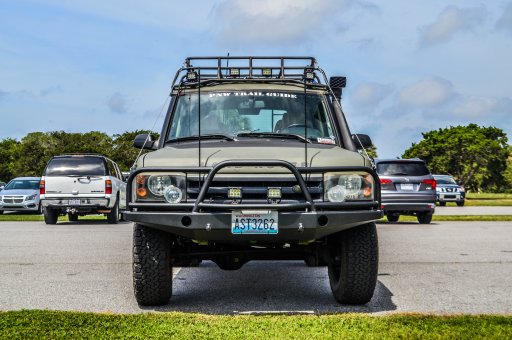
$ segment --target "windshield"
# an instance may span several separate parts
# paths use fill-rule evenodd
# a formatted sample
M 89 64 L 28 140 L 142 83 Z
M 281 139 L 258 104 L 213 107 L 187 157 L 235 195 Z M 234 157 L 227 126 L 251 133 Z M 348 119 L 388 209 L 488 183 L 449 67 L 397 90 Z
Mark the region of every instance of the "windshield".
M 436 180 L 437 184 L 451 184 L 455 185 L 457 184 L 455 180 L 451 177 L 442 177 L 434 176 Z
M 106 171 L 103 159 L 99 157 L 78 157 L 61 157 L 52 159 L 48 165 L 45 172 L 45 176 L 106 176 Z
M 19 180 L 15 179 L 11 181 L 5 186 L 4 190 L 38 190 L 40 185 L 40 181 L 36 179 L 28 180 Z
M 409 162 L 411 163 L 403 162 L 382 162 L 377 164 L 377 172 L 379 175 L 392 176 L 424 176 L 429 174 L 429 170 L 427 168 L 424 163 L 416 162 Z
M 201 93 L 201 99 L 199 103 L 198 94 L 186 94 L 179 97 L 176 109 L 168 134 L 167 140 L 182 138 L 201 135 L 226 135 L 235 137 L 241 134 L 251 133 L 256 134 L 291 134 L 305 136 L 315 142 L 320 139 L 330 141 L 334 144 L 334 138 L 331 123 L 323 96 L 316 94 L 308 94 L 293 92 L 278 92 L 253 91 L 231 92 L 215 92 Z M 200 123 L 198 123 L 199 113 L 199 104 L 201 112 Z

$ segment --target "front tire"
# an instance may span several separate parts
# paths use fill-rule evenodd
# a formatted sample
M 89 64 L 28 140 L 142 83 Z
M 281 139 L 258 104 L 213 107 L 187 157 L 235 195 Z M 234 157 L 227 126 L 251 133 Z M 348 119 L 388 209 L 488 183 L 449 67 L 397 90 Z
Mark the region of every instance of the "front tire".
M 330 287 L 335 299 L 340 303 L 354 305 L 365 304 L 369 302 L 373 296 L 377 280 L 378 268 L 378 240 L 375 222 L 371 222 L 336 234 L 330 237 L 328 241 L 330 249 L 330 260 L 328 266 L 328 272 Z
M 171 241 L 169 235 L 163 232 L 138 224 L 134 224 L 133 245 L 133 275 L 134 295 L 139 305 L 146 306 L 163 305 L 167 304 L 172 295 L 172 266 L 170 261 L 171 245 Z
M 47 209 L 44 209 L 44 220 L 46 224 L 53 225 L 57 224 L 58 217 L 59 215 L 59 211 L 54 209 L 49 208 L 45 208 Z
M 418 222 L 421 224 L 427 224 L 431 223 L 432 217 L 433 217 L 433 213 L 419 213 L 417 216 Z
M 462 207 L 463 207 L 465 203 L 464 199 L 463 201 L 460 201 L 456 202 L 457 206 Z

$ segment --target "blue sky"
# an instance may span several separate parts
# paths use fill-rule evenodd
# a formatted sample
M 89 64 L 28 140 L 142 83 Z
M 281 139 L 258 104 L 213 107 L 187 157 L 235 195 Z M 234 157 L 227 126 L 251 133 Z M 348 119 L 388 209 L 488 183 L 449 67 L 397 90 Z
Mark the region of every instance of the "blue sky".
M 111 134 L 138 129 L 151 129 L 160 110 L 167 98 L 174 73 L 188 55 L 292 55 L 313 55 L 330 75 L 348 76 L 348 85 L 344 93 L 344 108 L 353 132 L 366 133 L 371 136 L 381 157 L 397 157 L 414 142 L 421 140 L 421 132 L 453 125 L 473 123 L 497 126 L 512 135 L 512 1 L 395 1 L 375 2 L 364 0 L 309 0 L 139 1 L 0 0 L 0 138 L 21 138 L 29 132 L 60 130 L 79 132 L 98 130 Z M 160 121 L 155 124 L 157 132 L 161 125 Z

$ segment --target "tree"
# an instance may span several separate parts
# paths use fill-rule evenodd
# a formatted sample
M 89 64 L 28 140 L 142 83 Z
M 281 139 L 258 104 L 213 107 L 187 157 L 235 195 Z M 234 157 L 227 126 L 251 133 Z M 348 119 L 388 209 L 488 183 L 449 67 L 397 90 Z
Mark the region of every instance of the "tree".
M 19 142 L 14 139 L 8 138 L 0 141 L 0 180 L 1 180 L 6 182 L 15 177 L 14 172 L 14 164 L 16 159 L 15 156 L 15 151 L 19 144 Z
M 366 152 L 368 155 L 370 157 L 376 159 L 374 158 L 378 158 L 377 149 L 378 148 L 374 145 L 370 146 L 372 147 L 366 148 Z
M 427 132 L 422 134 L 424 139 L 418 143 L 413 143 L 411 147 L 404 152 L 402 158 L 419 158 L 425 160 L 433 173 L 445 173 L 450 174 L 463 182 L 466 187 L 471 190 L 478 190 L 482 189 L 495 191 L 503 189 L 505 184 L 503 175 L 509 153 L 507 136 L 501 129 L 494 127 L 481 127 L 475 124 L 470 124 L 466 126 L 456 126 Z
M 118 164 L 122 171 L 127 171 L 131 168 L 140 152 L 140 149 L 133 147 L 133 142 L 137 134 L 147 134 L 151 133 L 154 139 L 158 139 L 159 135 L 147 130 L 135 130 L 137 131 L 129 132 L 127 131 L 122 134 L 115 134 L 113 137 L 113 147 L 110 156 L 114 162 L 115 161 Z M 142 150 L 142 154 L 146 153 L 149 150 Z

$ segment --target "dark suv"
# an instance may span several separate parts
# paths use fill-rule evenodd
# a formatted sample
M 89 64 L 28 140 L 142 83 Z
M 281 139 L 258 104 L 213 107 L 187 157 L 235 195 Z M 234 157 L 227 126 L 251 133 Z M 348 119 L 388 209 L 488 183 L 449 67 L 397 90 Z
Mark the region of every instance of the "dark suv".
M 435 210 L 436 194 L 436 182 L 427 167 L 424 161 L 419 159 L 375 159 L 377 172 L 380 178 L 381 188 L 382 207 L 389 222 L 397 222 L 400 215 L 412 215 L 417 216 L 419 223 L 424 224 L 430 223 Z

